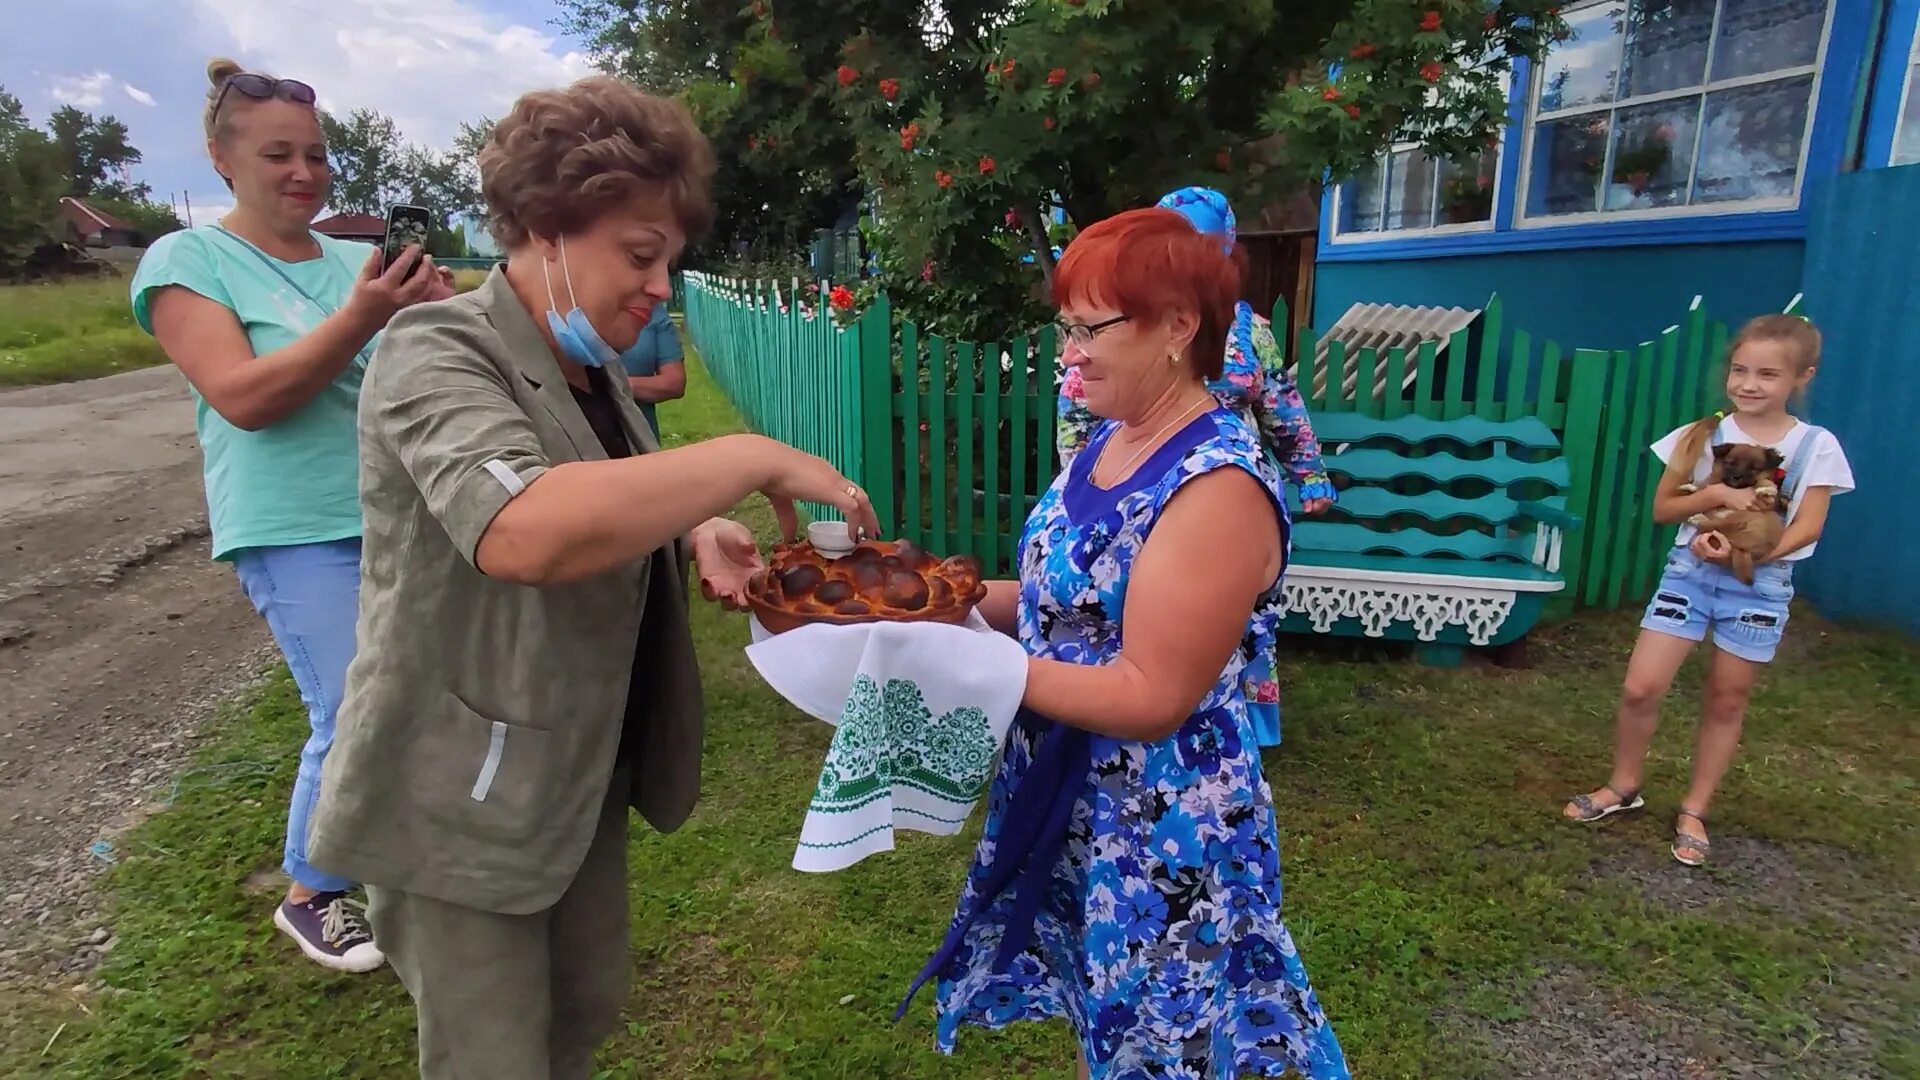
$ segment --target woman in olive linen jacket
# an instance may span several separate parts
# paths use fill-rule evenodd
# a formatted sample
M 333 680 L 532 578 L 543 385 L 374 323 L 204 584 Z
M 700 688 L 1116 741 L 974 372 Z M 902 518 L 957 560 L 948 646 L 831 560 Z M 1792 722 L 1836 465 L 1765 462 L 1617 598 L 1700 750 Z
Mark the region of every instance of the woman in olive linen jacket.
M 791 529 L 793 499 L 835 504 L 862 530 L 875 528 L 866 496 L 826 462 L 758 436 L 732 436 L 662 451 L 616 362 L 670 294 L 668 265 L 710 220 L 711 150 L 682 107 L 609 78 L 591 78 L 563 90 L 528 93 L 494 130 L 481 156 L 482 187 L 508 263 L 473 293 L 411 309 L 392 323 L 368 373 L 360 404 L 364 540 L 358 643 L 311 841 L 314 861 L 367 883 L 374 932 L 416 1003 L 423 1076 L 520 1080 L 588 1076 L 594 1049 L 615 1026 L 628 984 L 626 834 L 629 805 L 665 832 L 687 819 L 697 795 L 702 732 L 701 690 L 688 625 L 686 575 L 691 556 L 711 597 L 736 600 L 758 557 L 744 528 L 718 517 L 755 489 L 767 493 Z

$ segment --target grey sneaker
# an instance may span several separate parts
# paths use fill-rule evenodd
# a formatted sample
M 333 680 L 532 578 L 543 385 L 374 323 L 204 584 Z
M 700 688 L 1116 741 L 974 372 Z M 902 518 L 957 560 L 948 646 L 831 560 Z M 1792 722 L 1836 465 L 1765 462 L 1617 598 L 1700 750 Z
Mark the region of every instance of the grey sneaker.
M 309 959 L 335 971 L 362 973 L 377 969 L 385 963 L 385 958 L 375 944 L 361 905 L 342 892 L 319 893 L 303 904 L 284 899 L 274 914 L 275 925 L 294 940 Z

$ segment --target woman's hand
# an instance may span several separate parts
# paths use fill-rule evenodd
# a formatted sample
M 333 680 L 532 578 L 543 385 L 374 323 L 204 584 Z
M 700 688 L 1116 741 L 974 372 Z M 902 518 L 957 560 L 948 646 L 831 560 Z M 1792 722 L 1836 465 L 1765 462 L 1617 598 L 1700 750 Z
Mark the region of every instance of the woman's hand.
M 430 299 L 443 298 L 430 295 L 438 288 L 451 288 L 437 272 L 430 256 L 423 255 L 417 245 L 409 245 L 391 266 L 381 269 L 381 253 L 377 250 L 369 256 L 346 304 L 346 308 L 357 313 L 374 329 L 383 328 L 399 310 Z
M 453 272 L 444 266 L 434 265 L 432 270 L 438 280 L 429 288 L 426 301 L 431 302 L 448 299 L 457 294 Z
M 1700 531 L 1693 539 L 1690 545 L 1690 550 L 1693 555 L 1703 561 L 1720 565 L 1727 565 L 1730 561 L 1733 549 L 1726 537 L 1719 532 L 1711 531 Z
M 1736 511 L 1755 511 L 1769 508 L 1764 499 L 1753 489 L 1733 488 L 1723 484 L 1715 484 L 1703 489 L 1703 493 L 1711 495 L 1714 500 L 1715 507 Z
M 712 518 L 698 526 L 692 532 L 693 557 L 697 567 L 702 595 L 708 600 L 718 602 L 728 609 L 738 611 L 747 609 L 748 585 L 754 574 L 764 570 L 765 565 L 749 530 L 739 523 L 723 518 Z
M 1316 498 L 1305 500 L 1302 504 L 1302 516 L 1315 516 L 1326 512 L 1333 507 L 1333 500 L 1329 498 Z
M 825 460 L 769 439 L 767 444 L 774 449 L 775 459 L 771 462 L 770 479 L 760 488 L 772 503 L 783 537 L 791 541 L 798 534 L 798 518 L 794 504 L 802 500 L 831 505 L 841 511 L 856 537 L 879 538 L 879 523 L 866 493 Z

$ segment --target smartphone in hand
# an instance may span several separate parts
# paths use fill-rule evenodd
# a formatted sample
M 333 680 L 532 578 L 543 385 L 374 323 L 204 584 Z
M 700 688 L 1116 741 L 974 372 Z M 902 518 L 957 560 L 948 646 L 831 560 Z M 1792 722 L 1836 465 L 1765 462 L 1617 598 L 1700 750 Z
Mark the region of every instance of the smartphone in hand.
M 426 255 L 431 221 L 429 211 L 423 206 L 398 204 L 391 207 L 388 213 L 386 231 L 382 246 L 382 273 L 393 266 L 409 246 L 417 247 L 421 256 Z

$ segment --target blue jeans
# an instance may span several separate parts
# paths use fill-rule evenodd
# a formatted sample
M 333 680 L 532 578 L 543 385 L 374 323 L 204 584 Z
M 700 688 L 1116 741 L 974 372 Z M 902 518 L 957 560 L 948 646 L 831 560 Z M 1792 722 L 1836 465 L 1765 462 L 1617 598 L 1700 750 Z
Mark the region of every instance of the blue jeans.
M 1710 630 L 1716 647 L 1740 659 L 1757 664 L 1771 663 L 1789 620 L 1789 606 L 1793 598 L 1792 563 L 1778 562 L 1756 566 L 1753 585 L 1744 585 L 1726 567 L 1702 561 L 1685 548 L 1675 548 L 1641 624 L 1644 629 L 1695 642 L 1704 641 Z
M 251 603 L 266 620 L 295 681 L 308 712 L 311 732 L 303 748 L 289 809 L 283 869 L 300 886 L 324 892 L 352 889 L 352 881 L 314 869 L 306 860 L 308 823 L 319 797 L 322 766 L 333 741 L 336 716 L 343 694 L 347 668 L 354 654 L 361 541 L 357 538 L 323 543 L 245 549 L 234 554 L 234 569 Z

